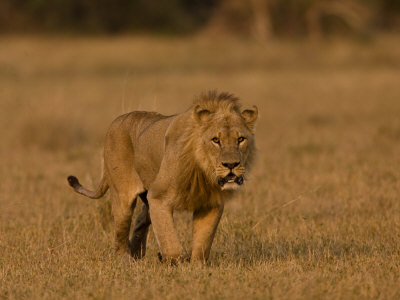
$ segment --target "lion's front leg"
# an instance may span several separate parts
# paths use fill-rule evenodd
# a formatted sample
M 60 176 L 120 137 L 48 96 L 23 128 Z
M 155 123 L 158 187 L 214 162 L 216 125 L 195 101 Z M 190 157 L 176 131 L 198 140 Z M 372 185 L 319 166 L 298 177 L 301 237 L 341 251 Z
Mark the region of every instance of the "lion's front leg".
M 150 215 L 154 233 L 160 248 L 161 249 L 162 261 L 171 262 L 173 263 L 178 261 L 183 258 L 183 249 L 178 239 L 173 220 L 173 211 L 171 207 L 158 199 L 153 199 L 149 198 Z
M 216 231 L 218 225 L 223 211 L 223 206 L 212 208 L 206 208 L 194 211 L 193 216 L 193 241 L 192 250 L 191 261 L 197 261 L 206 262 L 208 259 L 211 247 Z

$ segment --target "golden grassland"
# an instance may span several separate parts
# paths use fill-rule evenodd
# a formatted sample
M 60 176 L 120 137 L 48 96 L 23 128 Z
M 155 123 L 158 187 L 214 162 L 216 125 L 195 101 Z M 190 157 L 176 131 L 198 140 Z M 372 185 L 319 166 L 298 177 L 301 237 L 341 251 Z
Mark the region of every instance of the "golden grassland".
M 280 41 L 264 45 L 246 41 L 197 38 L 172 39 L 139 37 L 97 38 L 1 37 L 0 45 L 0 299 L 42 298 L 222 299 L 400 299 L 400 38 L 384 37 L 362 43 L 333 41 L 318 45 Z M 75 194 L 67 185 L 66 176 L 76 174 L 83 184 L 93 188 L 100 178 L 103 139 L 110 122 L 119 114 L 132 110 L 155 110 L 168 114 L 185 110 L 197 93 L 210 88 L 230 91 L 241 97 L 245 105 L 257 104 L 261 116 L 257 128 L 258 160 L 247 186 L 236 199 L 228 204 L 217 233 L 209 263 L 205 266 L 181 265 L 173 267 L 159 263 L 156 257 L 158 250 L 153 234 L 149 236 L 147 256 L 142 261 L 128 262 L 115 256 L 112 250 L 113 231 L 109 208 L 109 195 L 100 200 L 91 200 Z M 178 214 L 175 219 L 186 249 L 190 247 L 190 215 Z

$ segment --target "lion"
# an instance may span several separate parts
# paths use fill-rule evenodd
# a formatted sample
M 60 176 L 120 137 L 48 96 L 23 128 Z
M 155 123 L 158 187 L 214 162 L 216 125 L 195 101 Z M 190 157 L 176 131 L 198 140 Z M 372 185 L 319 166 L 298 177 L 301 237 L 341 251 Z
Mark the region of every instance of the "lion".
M 118 117 L 111 125 L 106 136 L 104 151 L 104 171 L 99 185 L 95 191 L 91 191 L 82 186 L 76 177 L 70 175 L 67 180 L 76 192 L 94 199 L 101 198 L 110 188 L 112 209 L 115 226 L 115 251 L 122 253 L 127 253 L 137 259 L 145 256 L 148 230 L 151 223 L 160 249 L 159 258 L 163 261 L 179 261 L 186 258 L 192 261 L 207 262 L 217 227 L 224 209 L 224 205 L 246 181 L 247 174 L 254 160 L 255 154 L 255 125 L 258 115 L 258 107 L 242 110 L 238 98 L 231 94 L 209 91 L 196 98 L 192 106 L 183 113 L 167 116 L 154 112 L 134 111 Z M 178 239 L 173 220 L 173 213 L 176 209 L 193 212 L 193 237 L 191 254 L 188 258 Z M 131 237 L 129 237 L 133 211 L 139 197 L 143 203 L 142 210 L 136 218 Z

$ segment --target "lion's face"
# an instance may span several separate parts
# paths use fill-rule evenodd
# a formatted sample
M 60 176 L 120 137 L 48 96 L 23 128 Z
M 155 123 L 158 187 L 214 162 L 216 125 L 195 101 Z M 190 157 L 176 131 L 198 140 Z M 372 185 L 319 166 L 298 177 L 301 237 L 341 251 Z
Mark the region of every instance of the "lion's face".
M 253 130 L 255 122 L 257 118 L 257 108 L 253 110 L 246 110 L 240 114 L 235 112 L 210 114 L 202 117 L 202 124 L 201 143 L 197 151 L 200 166 L 207 172 L 210 181 L 213 182 L 223 190 L 235 190 L 241 187 L 245 181 L 246 177 L 246 171 L 249 167 L 255 151 Z

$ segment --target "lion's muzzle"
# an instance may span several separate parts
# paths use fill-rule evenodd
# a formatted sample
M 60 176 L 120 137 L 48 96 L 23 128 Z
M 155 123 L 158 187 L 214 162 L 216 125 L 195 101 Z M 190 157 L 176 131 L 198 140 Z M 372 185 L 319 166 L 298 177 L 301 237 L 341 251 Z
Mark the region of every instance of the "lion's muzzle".
M 218 184 L 222 187 L 226 186 L 224 185 L 228 183 L 234 184 L 232 183 L 234 183 L 240 186 L 241 185 L 242 185 L 244 180 L 243 175 L 239 176 L 236 175 L 231 172 L 227 175 L 228 176 L 222 177 L 218 176 Z

